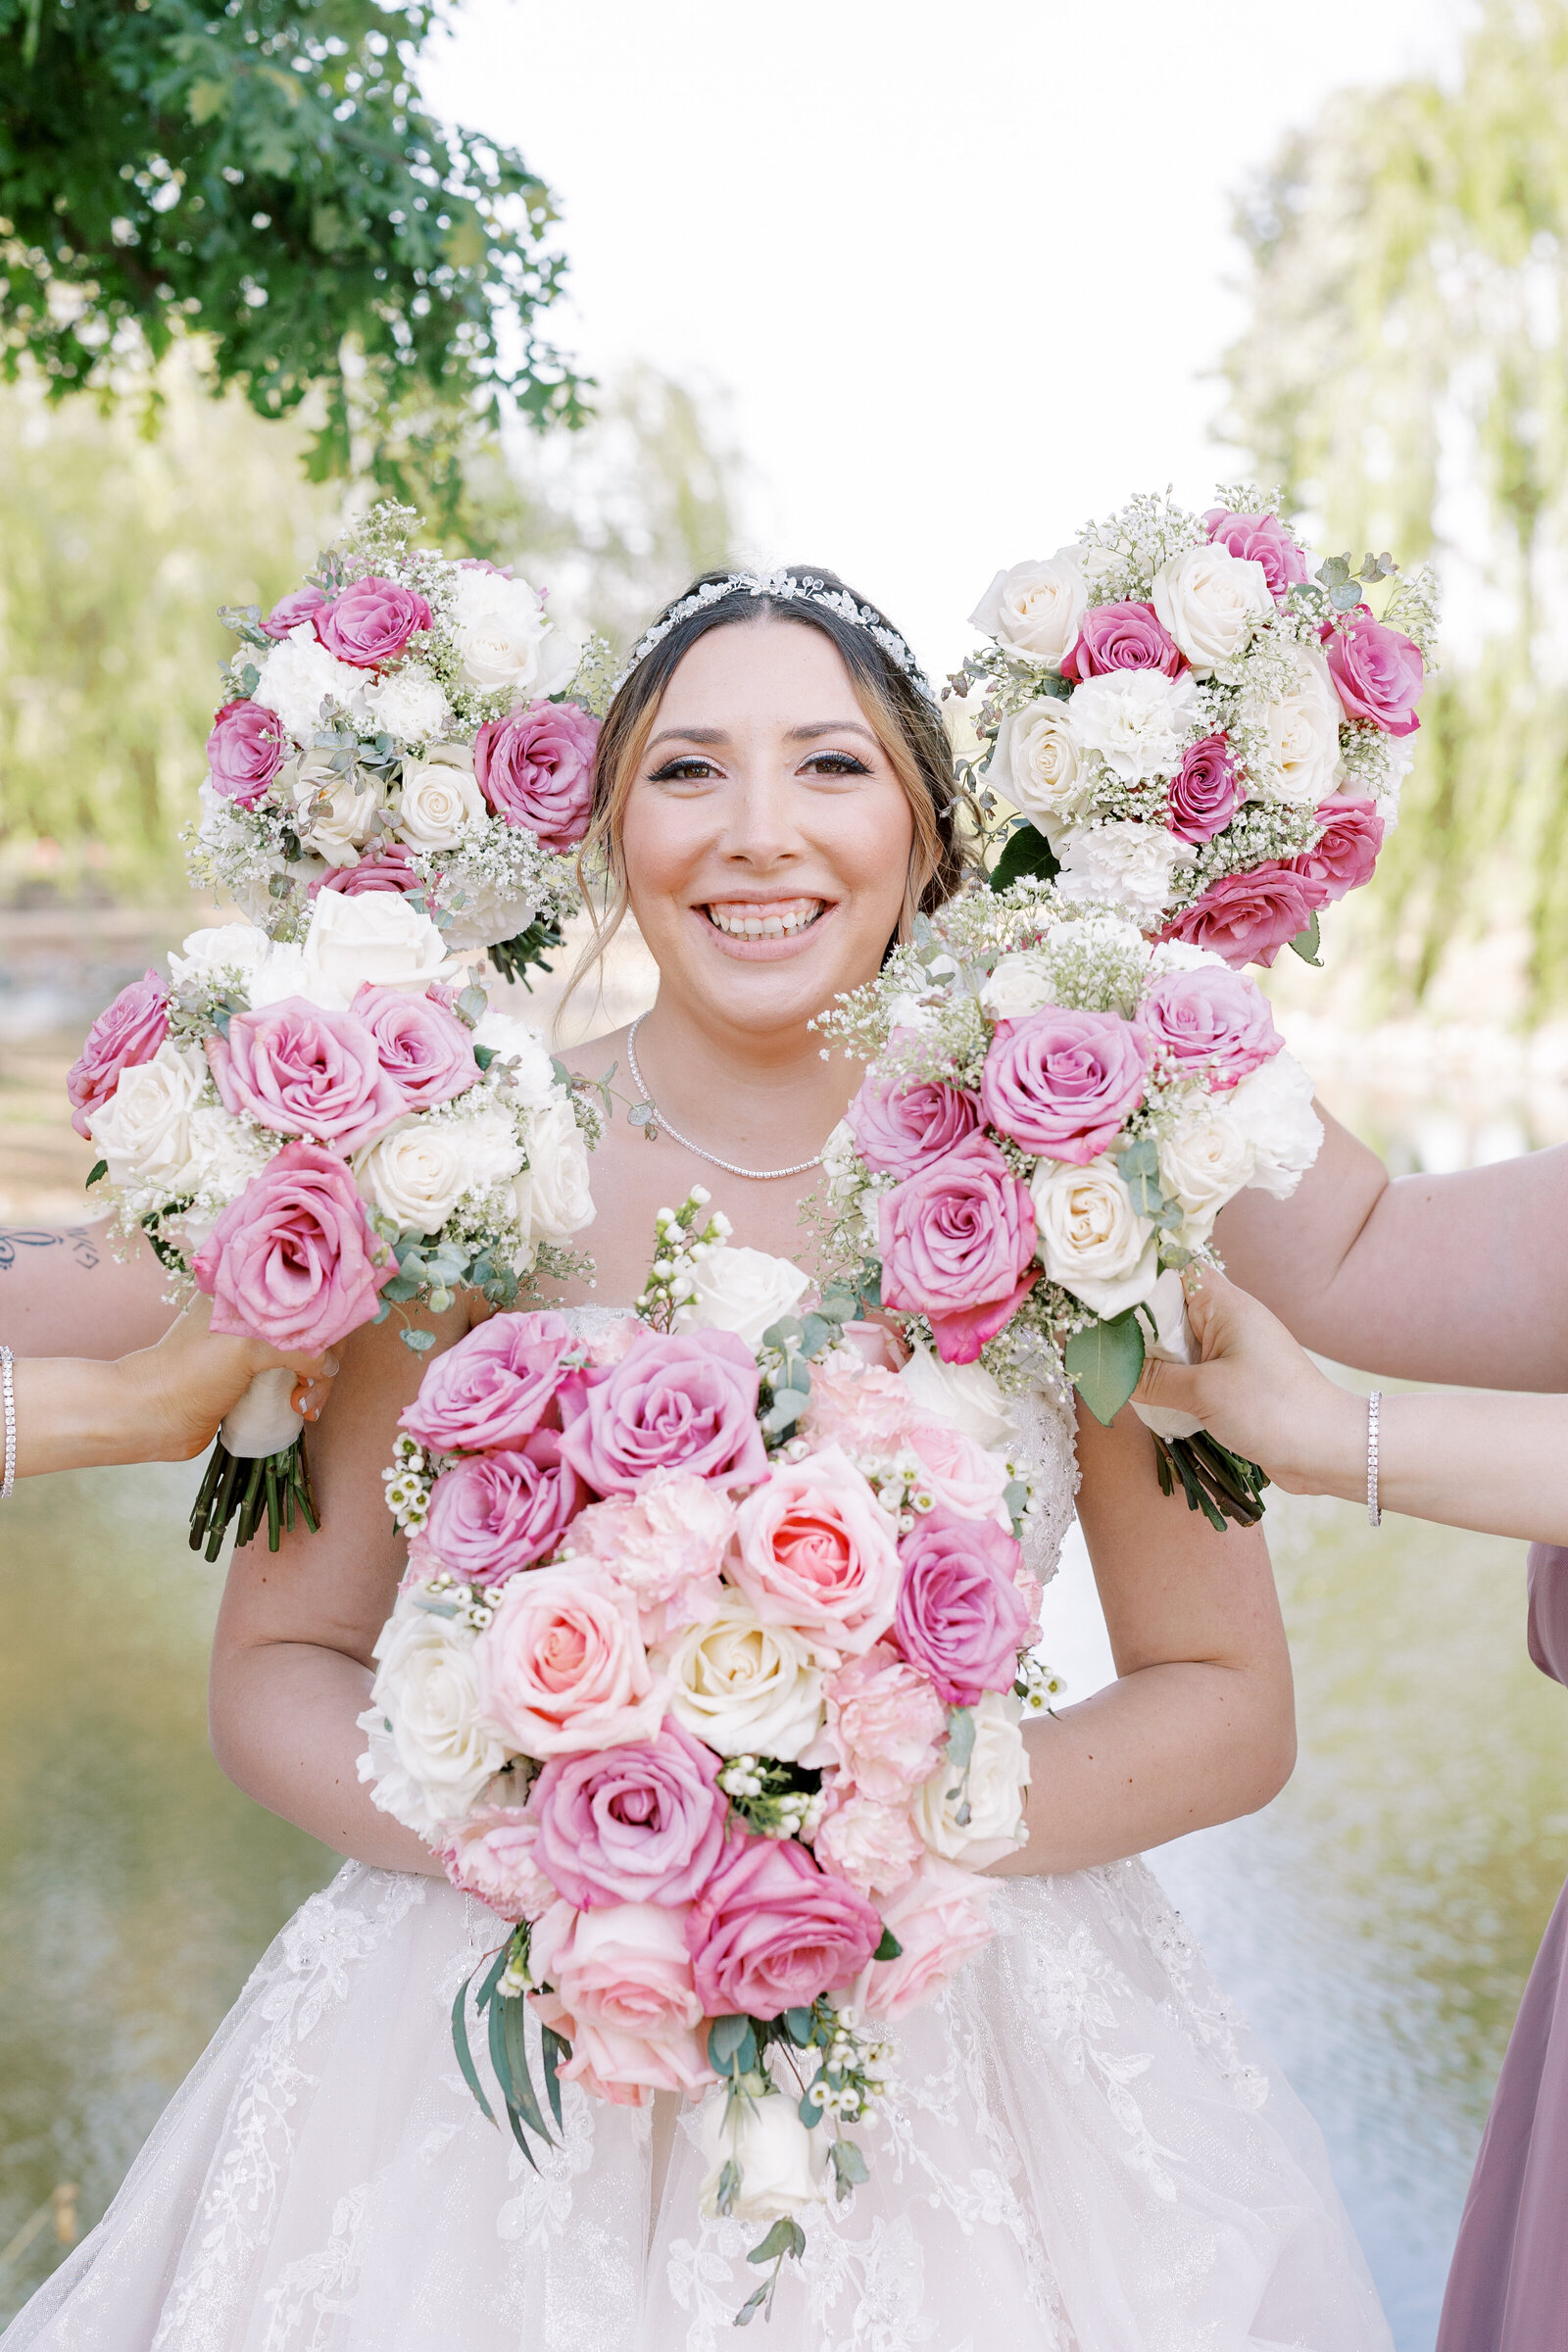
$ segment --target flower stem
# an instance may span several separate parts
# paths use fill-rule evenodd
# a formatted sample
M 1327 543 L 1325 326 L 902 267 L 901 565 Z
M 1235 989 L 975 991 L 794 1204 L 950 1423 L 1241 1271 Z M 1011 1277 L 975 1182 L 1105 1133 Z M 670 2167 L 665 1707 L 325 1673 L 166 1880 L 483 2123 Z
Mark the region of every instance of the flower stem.
M 266 1517 L 270 1551 L 278 1550 L 283 1531 L 293 1532 L 297 1512 L 313 1535 L 320 1524 L 311 1483 L 303 1430 L 290 1446 L 268 1457 L 237 1457 L 229 1453 L 220 1437 L 216 1440 L 191 1512 L 189 1544 L 212 1563 L 217 1561 L 229 1521 L 235 1522 L 235 1545 L 249 1544 Z

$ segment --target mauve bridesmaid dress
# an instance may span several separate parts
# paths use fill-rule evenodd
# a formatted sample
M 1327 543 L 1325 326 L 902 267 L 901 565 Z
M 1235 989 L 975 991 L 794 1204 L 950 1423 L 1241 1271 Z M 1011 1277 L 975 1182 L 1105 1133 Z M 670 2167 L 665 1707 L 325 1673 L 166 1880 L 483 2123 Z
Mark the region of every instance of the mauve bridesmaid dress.
M 1468 2193 L 1445 2299 L 1436 2352 L 1561 2352 L 1568 2343 L 1568 1894 L 1566 1887 L 1547 1926 L 1513 2029 Z M 1529 1647 L 1542 1672 L 1568 1686 L 1568 1547 L 1536 1545 L 1529 1558 Z

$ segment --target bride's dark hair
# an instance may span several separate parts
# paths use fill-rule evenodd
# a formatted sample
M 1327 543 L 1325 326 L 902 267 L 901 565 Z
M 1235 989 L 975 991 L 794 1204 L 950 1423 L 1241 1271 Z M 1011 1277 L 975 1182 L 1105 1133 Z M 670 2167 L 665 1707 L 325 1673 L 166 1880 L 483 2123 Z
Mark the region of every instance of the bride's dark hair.
M 602 878 L 606 905 L 594 914 L 595 937 L 572 978 L 572 989 L 602 957 L 627 910 L 628 889 L 620 839 L 624 808 L 662 697 L 678 664 L 700 638 L 718 626 L 782 622 L 815 629 L 831 641 L 847 668 L 858 700 L 893 766 L 909 804 L 914 833 L 899 936 L 906 936 L 917 911 L 931 911 L 955 894 L 973 870 L 971 803 L 958 785 L 949 740 L 939 710 L 868 628 L 822 604 L 738 588 L 675 622 L 628 674 L 610 706 L 599 739 L 590 825 L 579 858 L 579 875 Z M 894 635 L 884 616 L 829 570 L 799 566 L 794 575 L 844 593 Z M 717 570 L 702 575 L 667 606 L 661 619 L 706 585 L 721 586 L 733 575 Z

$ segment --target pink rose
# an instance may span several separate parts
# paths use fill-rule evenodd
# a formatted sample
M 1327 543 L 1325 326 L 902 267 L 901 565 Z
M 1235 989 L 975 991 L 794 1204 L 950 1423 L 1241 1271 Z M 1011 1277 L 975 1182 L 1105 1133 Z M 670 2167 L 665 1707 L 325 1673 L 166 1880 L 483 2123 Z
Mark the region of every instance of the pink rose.
M 1373 801 L 1336 796 L 1322 803 L 1315 813 L 1326 829 L 1312 848 L 1288 862 L 1290 869 L 1331 904 L 1370 880 L 1384 838 L 1385 823 Z
M 432 615 L 425 598 L 389 579 L 369 576 L 356 582 L 311 613 L 318 641 L 334 658 L 354 666 L 376 667 L 403 653 L 415 634 L 432 629 Z
M 605 1753 L 564 1757 L 546 1764 L 530 1793 L 529 1810 L 539 1827 L 536 1860 L 564 1900 L 583 1910 L 617 1904 L 685 1905 L 702 1892 L 724 1846 L 727 1800 L 717 1785 L 719 1758 L 671 1720 L 649 1741 L 617 1746 Z
M 873 1065 L 845 1114 L 862 1158 L 871 1169 L 906 1179 L 919 1172 L 977 1130 L 982 1122 L 979 1101 L 973 1094 L 912 1075 L 881 1076 Z
M 1143 602 L 1117 601 L 1087 608 L 1078 637 L 1061 663 L 1061 676 L 1076 684 L 1096 675 L 1123 669 L 1152 669 L 1173 677 L 1188 667 L 1187 659 L 1159 621 L 1152 606 Z
M 906 1804 L 886 1804 L 857 1793 L 834 1791 L 815 1834 L 812 1849 L 822 1869 L 846 1881 L 870 1898 L 889 1895 L 907 1882 L 925 1850 Z
M 554 1405 L 563 1358 L 576 1344 L 563 1315 L 549 1310 L 497 1314 L 434 1359 L 422 1379 L 417 1398 L 402 1412 L 399 1424 L 421 1445 L 437 1451 L 472 1452 L 520 1445 L 543 1421 L 558 1422 Z
M 206 747 L 212 783 L 219 794 L 249 809 L 264 802 L 285 759 L 286 743 L 277 716 L 251 700 L 237 700 L 224 705 L 216 714 Z
M 404 1108 L 398 1092 L 383 1071 L 374 1038 L 356 1014 L 321 1008 L 301 998 L 290 998 L 259 1010 L 233 1014 L 224 1037 L 208 1037 L 206 1051 L 224 1108 L 285 1135 L 307 1136 L 351 1153 L 389 1126 Z
M 662 1720 L 667 1687 L 651 1673 L 631 1599 L 601 1571 L 571 1563 L 515 1575 L 502 1588 L 492 1622 L 477 1638 L 473 1650 L 481 1710 L 522 1753 L 541 1758 L 651 1740 Z
M 1226 827 L 1246 799 L 1246 784 L 1230 755 L 1228 737 L 1218 732 L 1187 746 L 1180 768 L 1167 789 L 1167 829 L 1183 842 L 1196 843 L 1205 842 Z
M 1271 513 L 1239 513 L 1216 508 L 1207 512 L 1203 517 L 1210 541 L 1240 560 L 1259 563 L 1270 592 L 1277 602 L 1283 602 L 1293 584 L 1304 582 L 1308 576 L 1307 557 L 1279 518 Z
M 572 2056 L 562 2068 L 562 2080 L 582 2080 L 586 2088 L 616 2103 L 642 2103 L 642 2091 L 666 2088 L 694 2094 L 715 2079 L 707 2063 L 702 2008 L 695 1994 L 682 1912 L 645 1904 L 624 1904 L 609 1909 L 578 1913 L 560 1903 L 534 1931 L 529 1961 L 534 1974 L 552 1983 L 557 2008 L 548 2014 L 549 1994 L 534 1999 L 541 2018 L 572 2041 Z M 615 2094 L 638 2091 L 635 2102 Z
M 128 984 L 89 1027 L 81 1053 L 67 1075 L 67 1095 L 74 1107 L 72 1125 L 84 1140 L 90 1140 L 90 1117 L 114 1096 L 123 1069 L 151 1061 L 168 1035 L 168 995 L 156 971 L 149 968 L 140 980 Z
M 1143 1102 L 1147 1072 L 1145 1046 L 1137 1029 L 1118 1015 L 1048 1006 L 1038 1012 L 997 1024 L 982 1072 L 982 1102 L 988 1122 L 1027 1151 L 1084 1166 L 1097 1157 L 1119 1136 L 1126 1116 Z
M 576 703 L 537 701 L 480 728 L 474 744 L 474 775 L 489 807 L 508 823 L 534 831 L 545 848 L 563 852 L 576 846 L 586 834 L 591 804 L 599 722 Z
M 973 1707 L 986 1690 L 1009 1690 L 1015 1679 L 1017 1651 L 1028 1640 L 1029 1612 L 1016 1581 L 1022 1562 L 1021 1545 L 992 1522 L 971 1521 L 940 1507 L 919 1520 L 901 1545 L 904 1573 L 892 1637 L 902 1655 L 928 1676 L 939 1696 L 951 1705 Z
M 562 1459 L 561 1436 L 554 1430 L 536 1429 L 517 1448 L 466 1456 L 436 1479 L 419 1546 L 459 1579 L 485 1587 L 553 1554 L 565 1527 L 587 1497 L 573 1468 Z
M 881 1939 L 882 1922 L 868 1901 L 849 1885 L 824 1873 L 799 1842 L 751 1837 L 733 1845 L 687 1918 L 687 1936 L 694 1962 L 694 1984 L 707 2015 L 742 2014 L 768 2020 L 793 2007 L 808 2007 L 819 1995 L 849 1984 L 865 1965 Z
M 823 1445 L 834 1445 L 851 1453 L 894 1454 L 904 1446 L 920 1411 L 908 1388 L 895 1373 L 875 1364 L 860 1370 L 847 1369 L 829 1359 L 812 1367 L 812 1384 L 806 1409 L 797 1425 L 798 1433 Z
M 1313 911 L 1325 902 L 1321 890 L 1285 864 L 1272 860 L 1245 872 L 1223 876 L 1161 930 L 1160 939 L 1179 939 L 1219 955 L 1234 969 L 1253 961 L 1269 967 L 1281 948 L 1304 930 Z
M 296 626 L 314 619 L 315 614 L 327 601 L 323 592 L 316 586 L 307 585 L 286 595 L 276 603 L 266 618 L 260 624 L 265 634 L 275 640 L 285 639 Z
M 490 1805 L 479 1809 L 451 1831 L 435 1848 L 452 1886 L 483 1902 L 506 1921 L 538 1920 L 558 1901 L 557 1889 L 538 1868 L 534 1857 L 538 1829 L 521 1806 Z
M 428 889 L 425 880 L 415 868 L 404 846 L 393 845 L 363 857 L 355 866 L 331 868 L 309 884 L 307 897 L 314 899 L 323 888 L 351 896 L 380 893 L 416 897 Z
M 1409 637 L 1373 619 L 1363 609 L 1325 640 L 1324 649 L 1331 676 L 1348 717 L 1368 722 L 1395 737 L 1405 737 L 1420 726 L 1415 708 L 1424 689 L 1424 662 L 1420 650 Z
M 196 1283 L 215 1301 L 211 1327 L 216 1334 L 260 1337 L 280 1350 L 320 1353 L 375 1315 L 379 1292 L 397 1273 L 396 1261 L 375 1238 L 350 1172 L 341 1159 L 306 1142 L 290 1142 L 223 1212 L 192 1263 Z
M 883 1303 L 896 1312 L 924 1313 L 931 1324 L 939 1354 L 947 1361 L 970 1362 L 1004 1326 L 1040 1276 L 1034 1264 L 1036 1223 L 1029 1190 L 1011 1171 L 1000 1151 L 985 1136 L 976 1134 L 921 1174 L 901 1184 L 878 1203 Z
M 853 2001 L 857 2014 L 891 2023 L 925 2003 L 954 1975 L 960 1964 L 992 1937 L 986 1914 L 995 1883 L 928 1852 L 908 1882 L 882 1906 L 883 1920 L 903 1948 L 897 1959 L 867 1965 L 854 1989 Z
M 591 1503 L 571 1523 L 563 1545 L 567 1556 L 593 1558 L 635 1599 L 644 1643 L 665 1641 L 689 1625 L 705 1622 L 715 1613 L 723 1596 L 718 1576 L 735 1528 L 735 1506 L 722 1490 L 703 1479 L 675 1472 L 635 1497 L 618 1495 Z
M 728 1566 L 731 1579 L 746 1594 L 760 1622 L 789 1626 L 804 1635 L 824 1662 L 867 1649 L 890 1626 L 901 1575 L 894 1524 L 864 1478 L 834 1445 L 799 1460 L 775 1462 L 770 1476 L 741 1505 L 737 1522 L 737 1548 Z
M 1004 1499 L 1010 1473 L 1003 1457 L 978 1444 L 949 1422 L 927 1417 L 912 1424 L 907 1443 L 921 1464 L 924 1486 L 937 1503 L 962 1517 L 997 1521 L 1010 1531 L 1011 1521 Z
M 382 1069 L 409 1110 L 422 1111 L 448 1101 L 478 1083 L 480 1074 L 466 1026 L 449 1009 L 434 998 L 412 996 L 397 988 L 365 984 L 357 991 L 350 1009 L 373 1038 Z
M 929 1679 L 883 1642 L 836 1670 L 825 1679 L 826 1727 L 802 1761 L 835 1765 L 856 1791 L 885 1805 L 906 1803 L 913 1787 L 928 1779 L 940 1760 L 938 1750 L 946 1729 L 946 1710 Z
M 600 1494 L 635 1494 L 654 1473 L 681 1471 L 727 1486 L 754 1484 L 767 1473 L 767 1456 L 756 1420 L 760 1376 L 751 1350 L 732 1333 L 700 1329 L 665 1336 L 644 1330 L 617 1364 L 577 1375 L 560 1391 L 565 1452 L 588 1486 Z
M 1169 973 L 1152 987 L 1139 1011 L 1138 1020 L 1153 1051 L 1175 1063 L 1182 1074 L 1207 1070 L 1212 1087 L 1229 1089 L 1279 1052 L 1284 1042 L 1274 1025 L 1271 1008 L 1259 990 L 1235 972 L 1206 966 Z

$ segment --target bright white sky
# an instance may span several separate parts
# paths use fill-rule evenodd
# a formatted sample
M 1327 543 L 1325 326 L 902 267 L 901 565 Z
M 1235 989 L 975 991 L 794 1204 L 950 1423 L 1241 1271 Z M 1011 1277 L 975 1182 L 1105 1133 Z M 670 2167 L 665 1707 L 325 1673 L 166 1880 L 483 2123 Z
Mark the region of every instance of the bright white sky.
M 1210 373 L 1242 316 L 1229 198 L 1335 87 L 1453 67 L 1467 0 L 467 0 L 428 88 L 437 111 L 518 145 L 562 200 L 573 293 L 553 330 L 593 373 L 641 358 L 709 392 L 749 465 L 749 556 L 831 565 L 885 606 L 933 669 L 952 667 L 970 640 L 963 619 L 998 567 L 1053 549 L 1134 489 L 1165 486 L 1200 505 L 1229 465 L 1209 440 L 1222 390 Z

